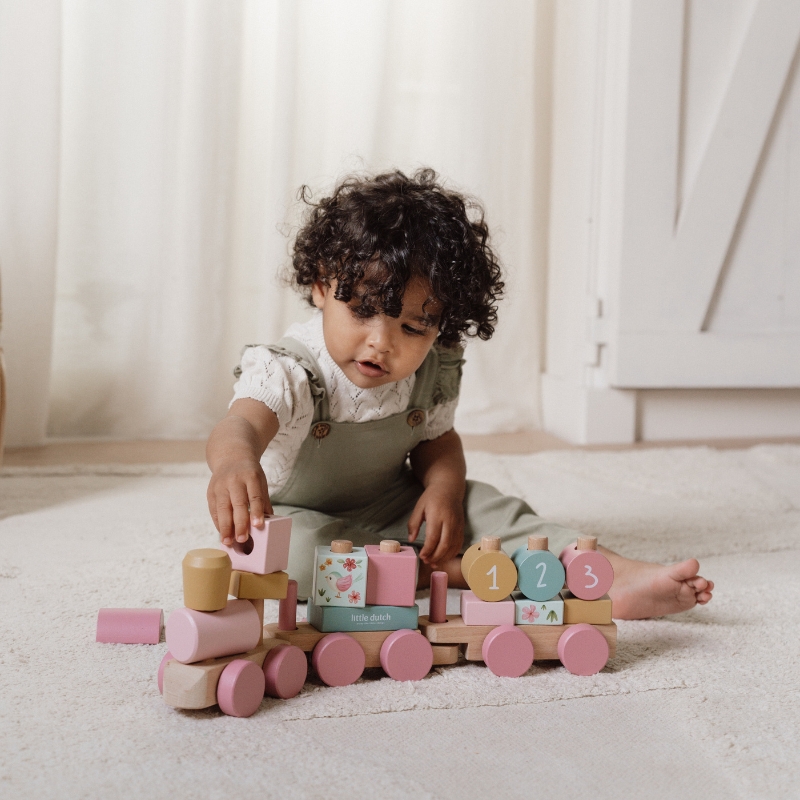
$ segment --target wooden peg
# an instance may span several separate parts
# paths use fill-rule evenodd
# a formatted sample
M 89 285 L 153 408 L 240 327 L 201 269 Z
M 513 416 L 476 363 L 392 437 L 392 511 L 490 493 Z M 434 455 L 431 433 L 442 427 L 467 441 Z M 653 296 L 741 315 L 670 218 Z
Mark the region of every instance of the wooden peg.
M 481 538 L 480 550 L 483 552 L 497 552 L 501 550 L 501 541 L 500 537 L 494 536 L 485 536 Z
M 382 540 L 379 546 L 380 552 L 385 553 L 399 553 L 401 550 L 401 546 L 399 542 L 395 540 Z
M 353 545 L 351 541 L 347 540 L 333 540 L 331 543 L 331 552 L 339 554 L 345 554 L 352 553 L 353 549 Z
M 279 602 L 279 616 L 278 629 L 284 631 L 293 631 L 297 629 L 296 618 L 297 597 L 298 585 L 296 580 L 289 580 L 288 583 L 286 597 Z
M 541 551 L 548 550 L 548 537 L 544 536 L 528 535 L 527 550 L 532 551 Z
M 446 607 L 447 599 L 448 577 L 447 573 L 443 571 L 436 571 L 431 574 L 430 583 L 430 604 L 429 621 L 436 623 L 442 623 L 447 622 Z
M 577 541 L 577 550 L 587 551 L 588 550 L 597 551 L 597 537 L 580 537 Z

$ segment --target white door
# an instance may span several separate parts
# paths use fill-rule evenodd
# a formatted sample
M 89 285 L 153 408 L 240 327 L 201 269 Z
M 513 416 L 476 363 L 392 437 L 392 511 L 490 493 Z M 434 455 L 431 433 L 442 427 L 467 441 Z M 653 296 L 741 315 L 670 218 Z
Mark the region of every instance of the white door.
M 627 64 L 617 72 L 620 101 L 610 113 L 621 115 L 620 179 L 613 202 L 619 202 L 617 256 L 608 265 L 607 384 L 616 387 L 800 387 L 800 78 L 798 74 L 800 0 L 650 0 L 631 3 L 611 21 L 627 26 Z M 608 58 L 625 58 L 624 49 Z

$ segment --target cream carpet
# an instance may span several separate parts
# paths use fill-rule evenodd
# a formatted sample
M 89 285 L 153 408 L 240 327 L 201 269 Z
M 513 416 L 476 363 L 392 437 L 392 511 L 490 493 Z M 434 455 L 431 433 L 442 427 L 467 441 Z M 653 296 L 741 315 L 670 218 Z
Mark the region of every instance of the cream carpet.
M 197 464 L 144 467 L 7 468 L 0 473 L 0 797 L 328 797 L 627 797 L 800 797 L 800 643 L 800 447 L 787 445 L 728 452 L 699 448 L 607 453 L 560 451 L 521 457 L 469 453 L 470 475 L 527 498 L 541 514 L 600 536 L 601 542 L 630 556 L 667 560 L 695 555 L 718 587 L 711 605 L 674 618 L 621 624 L 617 658 L 598 676 L 578 679 L 557 666 L 537 664 L 523 679 L 498 679 L 480 665 L 466 663 L 439 669 L 418 684 L 396 683 L 374 670 L 353 686 L 331 689 L 312 682 L 290 702 L 265 700 L 260 711 L 247 721 L 225 717 L 217 710 L 178 712 L 163 705 L 154 677 L 165 646 L 98 645 L 93 641 L 97 609 L 104 606 L 161 607 L 168 611 L 181 605 L 180 558 L 192 547 L 213 545 L 216 536 L 205 510 L 206 466 Z

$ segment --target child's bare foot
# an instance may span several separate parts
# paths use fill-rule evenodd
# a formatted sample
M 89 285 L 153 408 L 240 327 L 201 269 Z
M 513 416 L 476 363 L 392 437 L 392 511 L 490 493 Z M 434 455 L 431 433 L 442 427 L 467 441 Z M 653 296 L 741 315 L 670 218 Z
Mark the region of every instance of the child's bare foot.
M 712 599 L 713 583 L 698 575 L 699 563 L 695 558 L 671 565 L 665 565 L 628 559 L 604 548 L 599 548 L 611 561 L 615 574 L 614 583 L 609 593 L 612 600 L 614 617 L 620 619 L 641 619 L 677 613 L 693 608 L 697 604 L 704 605 Z

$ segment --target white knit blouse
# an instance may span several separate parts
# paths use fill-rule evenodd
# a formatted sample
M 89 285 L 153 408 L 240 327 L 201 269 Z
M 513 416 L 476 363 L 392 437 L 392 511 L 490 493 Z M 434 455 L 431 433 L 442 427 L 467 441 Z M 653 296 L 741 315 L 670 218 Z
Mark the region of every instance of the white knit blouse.
M 313 417 L 314 405 L 305 370 L 290 356 L 276 355 L 265 346 L 251 346 L 244 351 L 241 362 L 241 375 L 234 387 L 234 399 L 251 398 L 265 403 L 279 418 L 279 431 L 264 453 L 261 460 L 271 492 L 276 492 L 285 485 L 297 459 L 302 443 L 308 434 Z M 299 341 L 307 347 L 317 360 L 328 394 L 331 420 L 337 422 L 364 422 L 381 419 L 403 411 L 408 407 L 416 378 L 414 374 L 403 380 L 368 389 L 360 388 L 351 382 L 330 356 L 324 341 L 321 312 L 316 312 L 308 322 L 290 326 L 285 335 Z M 434 439 L 452 429 L 458 397 L 434 406 L 428 413 L 423 440 Z

